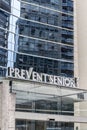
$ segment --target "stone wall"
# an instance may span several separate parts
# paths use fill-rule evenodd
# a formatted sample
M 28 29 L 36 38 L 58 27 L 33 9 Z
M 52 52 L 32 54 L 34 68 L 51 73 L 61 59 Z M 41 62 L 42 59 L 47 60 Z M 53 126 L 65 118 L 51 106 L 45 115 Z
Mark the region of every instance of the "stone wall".
M 15 130 L 15 94 L 10 93 L 9 89 L 10 90 L 9 82 L 10 81 L 7 80 L 3 81 L 3 82 L 0 86 L 0 93 L 1 91 L 0 99 L 1 103 L 0 101 L 1 108 L 0 109 L 1 115 L 0 113 L 1 120 L 1 124 L 0 124 L 1 126 L 1 130 Z

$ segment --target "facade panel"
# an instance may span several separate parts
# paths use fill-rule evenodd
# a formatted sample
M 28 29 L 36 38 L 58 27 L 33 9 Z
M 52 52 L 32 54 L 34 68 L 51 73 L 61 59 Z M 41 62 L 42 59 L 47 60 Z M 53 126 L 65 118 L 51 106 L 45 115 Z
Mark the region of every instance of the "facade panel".
M 34 70 L 38 70 L 40 72 L 56 75 L 60 75 L 65 76 L 72 77 L 74 76 L 73 61 L 74 54 L 73 52 L 74 44 L 73 37 L 74 39 L 73 32 L 73 10 L 70 10 L 71 6 L 73 9 L 73 2 L 69 0 L 67 1 L 43 1 L 37 0 L 39 1 L 34 0 L 36 1 L 6 1 L 8 2 L 9 10 L 3 10 L 5 9 L 1 8 L 1 14 L 4 14 L 8 16 L 7 20 L 9 21 L 4 23 L 9 26 L 7 28 L 3 25 L 0 29 L 3 34 L 7 33 L 7 38 L 5 34 L 4 37 L 5 35 L 4 41 L 5 39 L 4 44 L 6 44 L 6 46 L 0 46 L 1 50 L 0 48 L 2 54 L 4 53 L 6 57 L 9 57 L 3 59 L 4 64 L 1 63 L 1 67 L 2 65 L 4 70 L 8 67 L 14 67 L 12 66 L 19 68 L 28 69 L 33 66 Z M 5 74 L 6 73 L 2 74 L 2 66 L 1 69 L 1 76 L 4 76 Z M 67 7 L 66 11 L 64 11 L 65 6 L 66 7 Z M 12 16 L 9 11 L 10 9 L 12 14 Z M 5 21 L 4 19 L 3 17 L 3 21 Z M 7 53 L 4 52 L 6 51 Z M 29 66 L 28 64 L 29 61 Z M 38 66 L 39 63 L 39 68 Z
M 73 76 L 75 76 L 74 67 L 74 53 L 75 49 L 74 38 L 74 2 L 71 0 L 0 0 L 0 73 L 1 79 L 0 91 L 5 99 L 0 99 L 0 105 L 2 101 L 2 107 L 0 110 L 0 120 L 2 120 L 0 126 L 1 130 L 62 130 L 74 130 L 75 125 L 73 124 L 76 122 L 80 122 L 84 118 L 78 119 L 76 117 L 74 122 L 75 110 L 74 102 L 83 101 L 87 95 L 84 95 L 85 91 L 77 88 L 68 88 L 70 83 L 71 87 L 73 84 L 77 85 L 77 79 Z M 28 72 L 33 67 L 32 73 L 33 81 L 25 79 L 30 76 Z M 42 74 L 45 75 L 46 82 L 40 82 L 35 80 L 38 76 L 40 81 L 44 80 L 43 79 Z M 8 77 L 8 67 L 12 68 L 10 74 L 14 77 Z M 25 119 L 24 113 L 28 115 L 29 113 L 32 117 L 26 117 Z M 35 114 L 39 114 L 37 118 L 33 119 Z M 21 119 L 19 115 L 15 115 L 18 113 L 21 113 L 21 117 L 24 119 Z M 52 84 L 52 82 L 61 83 L 60 84 Z M 12 71 L 16 70 L 15 74 Z M 26 71 L 27 75 L 28 76 L 23 72 Z M 16 79 L 15 80 L 14 75 L 16 75 Z M 50 116 L 52 118 L 46 118 Z M 21 79 L 20 72 L 22 76 Z M 6 109 L 4 113 L 4 108 Z M 58 120 L 60 116 L 60 121 Z

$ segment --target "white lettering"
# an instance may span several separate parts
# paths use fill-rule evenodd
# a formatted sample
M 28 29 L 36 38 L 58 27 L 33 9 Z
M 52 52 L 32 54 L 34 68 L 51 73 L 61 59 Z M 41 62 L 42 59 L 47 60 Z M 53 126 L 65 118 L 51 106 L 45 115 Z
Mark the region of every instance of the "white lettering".
M 37 74 L 38 73 L 34 72 L 33 71 L 32 76 L 33 81 L 37 81 Z
M 19 71 L 19 69 L 17 68 L 15 68 L 15 78 L 20 78 Z
M 24 79 L 25 79 L 25 70 L 22 69 L 21 72 L 21 78 Z
M 54 76 L 54 84 L 57 85 L 58 85 L 57 78 L 57 76 Z
M 53 76 L 51 75 L 47 78 L 49 78 L 49 83 L 52 84 L 53 84 Z
M 13 77 L 14 69 L 15 68 L 8 68 L 8 75 L 9 77 Z
M 72 87 L 77 87 L 76 82 L 76 78 L 74 79 L 75 78 L 70 78 L 57 76 L 49 75 L 44 73 L 40 73 L 34 72 L 32 67 L 28 70 L 30 71 L 26 70 L 22 70 L 24 69 L 19 70 L 18 68 L 13 69 L 15 68 L 8 68 L 8 73 L 7 73 L 9 77 L 12 77 L 21 79 L 25 79 L 30 80 L 31 79 L 33 81 L 46 83 L 53 84 L 61 86 Z
M 59 85 L 62 86 L 63 84 L 62 77 L 58 77 L 57 80 Z
M 76 87 L 75 84 L 74 78 L 73 81 L 71 78 L 70 87 Z
M 47 77 L 48 75 L 43 73 L 43 76 L 44 80 L 43 78 L 44 83 L 47 83 Z
M 33 71 L 33 68 L 30 68 L 28 72 L 26 69 L 26 79 L 30 79 Z
M 66 82 L 64 82 L 66 87 L 69 87 L 70 85 L 70 80 L 67 78 L 66 77 L 64 81 Z
M 38 74 L 37 72 L 37 78 L 38 82 L 42 82 L 42 74 Z

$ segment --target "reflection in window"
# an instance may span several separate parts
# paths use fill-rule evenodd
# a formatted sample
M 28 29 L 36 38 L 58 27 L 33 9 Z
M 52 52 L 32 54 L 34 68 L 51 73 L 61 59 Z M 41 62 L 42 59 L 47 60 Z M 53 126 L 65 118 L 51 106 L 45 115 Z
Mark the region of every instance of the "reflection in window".
M 32 120 L 18 120 L 17 118 L 16 123 L 16 130 L 33 130 L 31 129 L 36 130 L 61 130 L 59 129 L 64 130 L 74 130 L 74 123 L 69 123 L 71 122 L 67 123 L 69 122 L 57 122 L 54 120 L 49 119 L 49 121 L 42 121 L 36 120 L 38 121 Z

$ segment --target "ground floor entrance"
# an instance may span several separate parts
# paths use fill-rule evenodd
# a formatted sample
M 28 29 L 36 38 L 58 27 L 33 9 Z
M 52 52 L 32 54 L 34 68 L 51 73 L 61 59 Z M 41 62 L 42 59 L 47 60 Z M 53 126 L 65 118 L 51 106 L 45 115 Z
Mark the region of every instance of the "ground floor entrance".
M 43 121 L 35 120 L 37 121 L 33 120 L 16 120 L 16 130 L 74 130 L 74 123 L 64 122 L 55 122 L 57 121 L 50 119 L 52 120 L 47 121 Z
M 87 91 L 77 88 L 73 88 L 61 87 L 59 86 L 46 84 L 26 81 L 14 80 L 16 81 L 7 80 L 3 80 L 0 85 L 0 126 L 1 130 L 87 130 Z

